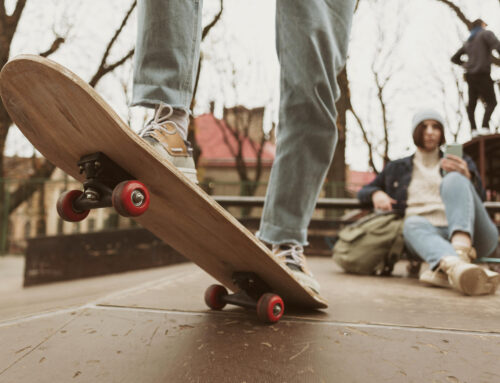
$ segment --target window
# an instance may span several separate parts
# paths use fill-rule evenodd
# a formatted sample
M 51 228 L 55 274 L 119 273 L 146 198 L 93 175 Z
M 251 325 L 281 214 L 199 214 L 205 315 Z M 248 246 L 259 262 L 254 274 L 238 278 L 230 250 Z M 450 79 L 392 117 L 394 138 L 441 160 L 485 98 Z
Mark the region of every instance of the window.
M 63 234 L 63 227 L 64 221 L 60 218 L 58 219 L 57 230 L 57 234 Z
M 44 219 L 40 219 L 37 221 L 36 232 L 37 236 L 44 235 L 45 235 L 46 231 L 46 224 Z
M 25 238 L 29 238 L 31 235 L 31 222 L 29 221 L 27 222 L 26 223 L 24 229 L 24 236 Z
M 96 220 L 93 218 L 88 218 L 87 221 L 87 228 L 88 232 L 92 232 L 95 231 L 96 224 Z
M 107 218 L 105 227 L 108 228 L 117 228 L 118 226 L 118 221 L 119 217 L 118 214 L 114 213 L 110 213 L 112 214 L 109 214 L 108 218 Z

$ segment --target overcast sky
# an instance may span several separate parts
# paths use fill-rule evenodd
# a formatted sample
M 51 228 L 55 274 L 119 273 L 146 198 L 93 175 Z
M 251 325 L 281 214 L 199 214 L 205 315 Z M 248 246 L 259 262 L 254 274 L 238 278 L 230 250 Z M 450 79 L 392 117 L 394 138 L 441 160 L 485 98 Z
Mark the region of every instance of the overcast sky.
M 453 69 L 449 59 L 469 33 L 449 9 L 435 0 L 385 0 L 381 1 L 361 0 L 361 5 L 355 16 L 351 39 L 348 67 L 353 104 L 366 126 L 375 137 L 381 138 L 380 108 L 377 103 L 371 66 L 375 59 L 375 50 L 379 41 L 389 53 L 387 61 L 378 64 L 381 75 L 392 74 L 386 93 L 392 145 L 391 154 L 393 158 L 406 154 L 414 148 L 408 140 L 412 113 L 422 105 L 434 106 L 446 115 L 453 130 L 458 125 L 455 77 L 462 73 L 459 67 Z M 279 68 L 275 51 L 274 22 L 275 2 L 268 0 L 226 0 L 223 19 L 211 33 L 202 46 L 204 61 L 195 114 L 206 113 L 210 101 L 214 100 L 219 110 L 225 105 L 243 104 L 249 107 L 266 105 L 267 109 L 265 125 L 269 126 L 277 118 Z M 30 0 L 12 48 L 13 55 L 21 53 L 37 53 L 47 48 L 53 37 L 53 30 L 62 33 L 69 31 L 69 41 L 51 58 L 65 65 L 87 81 L 97 66 L 106 42 L 119 24 L 131 1 L 119 0 Z M 144 119 L 144 111 L 140 108 L 129 109 L 122 87 L 124 82 L 130 90 L 131 78 L 131 62 L 113 74 L 108 76 L 96 88 L 124 119 L 131 119 L 133 128 L 138 131 Z M 487 21 L 490 29 L 500 36 L 500 9 L 498 0 L 455 0 L 470 19 L 481 17 Z M 367 159 L 359 128 L 353 119 L 349 117 L 347 161 L 354 169 L 367 170 Z M 12 129 L 8 141 L 7 155 L 30 155 L 33 151 L 17 130 Z M 135 41 L 136 23 L 134 14 L 113 54 L 116 58 L 132 47 Z M 205 0 L 204 21 L 208 22 L 218 9 L 219 0 Z M 459 136 L 461 142 L 470 139 L 468 122 Z M 499 107 L 492 118 L 498 124 L 500 118 Z M 500 80 L 500 72 L 495 70 L 492 77 Z M 400 36 L 398 45 L 392 45 L 395 36 Z M 237 85 L 235 90 L 231 84 L 234 79 Z M 237 73 L 231 76 L 232 67 Z M 446 94 L 441 92 L 443 84 Z

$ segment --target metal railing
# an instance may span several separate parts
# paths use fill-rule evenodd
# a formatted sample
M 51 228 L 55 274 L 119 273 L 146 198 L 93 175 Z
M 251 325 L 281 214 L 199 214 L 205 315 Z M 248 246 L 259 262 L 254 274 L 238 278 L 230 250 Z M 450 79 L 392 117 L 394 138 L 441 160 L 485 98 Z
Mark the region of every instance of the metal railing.
M 0 212 L 0 255 L 10 251 L 21 252 L 27 238 L 38 236 L 80 232 L 89 232 L 110 229 L 133 227 L 137 225 L 133 220 L 118 216 L 112 208 L 105 209 L 101 212 L 93 211 L 88 219 L 80 223 L 74 224 L 63 222 L 56 213 L 55 204 L 60 193 L 65 190 L 81 188 L 81 184 L 68 177 L 56 180 L 38 179 L 32 180 L 0 179 L 0 186 L 9 191 L 38 184 L 37 191 L 13 212 L 9 214 L 9 193 L 5 193 Z M 257 218 L 260 214 L 260 210 L 263 206 L 265 197 L 261 195 L 253 196 L 243 196 L 235 195 L 241 188 L 241 184 L 237 182 L 212 182 L 200 185 L 209 192 L 219 192 L 211 196 L 214 200 L 227 209 L 238 218 L 250 217 Z M 317 203 L 316 208 L 319 213 L 315 218 L 332 219 L 338 218 L 343 214 L 344 210 L 365 208 L 355 198 L 320 198 Z M 352 192 L 357 186 L 334 183 L 325 185 L 325 189 L 338 195 L 345 194 L 346 186 Z M 500 202 L 486 202 L 485 206 L 491 214 L 500 212 Z M 258 192 L 264 194 L 267 184 L 261 181 Z

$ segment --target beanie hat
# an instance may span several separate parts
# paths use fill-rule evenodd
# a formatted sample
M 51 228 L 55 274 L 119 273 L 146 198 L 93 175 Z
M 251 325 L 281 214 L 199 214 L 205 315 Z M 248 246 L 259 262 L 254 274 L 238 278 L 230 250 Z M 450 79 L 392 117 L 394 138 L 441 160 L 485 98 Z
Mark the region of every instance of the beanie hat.
M 430 108 L 425 109 L 421 109 L 416 112 L 412 120 L 412 134 L 414 143 L 418 147 L 423 147 L 423 136 L 420 130 L 420 133 L 416 132 L 416 128 L 425 120 L 434 120 L 440 124 L 441 136 L 440 146 L 446 142 L 445 138 L 444 127 L 445 125 L 444 120 L 441 114 L 435 110 Z
M 421 109 L 415 113 L 415 114 L 412 120 L 412 134 L 414 133 L 417 126 L 422 122 L 426 120 L 434 120 L 440 123 L 443 128 L 444 128 L 445 124 L 444 120 L 441 114 L 435 110 L 430 108 L 424 108 L 426 109 Z

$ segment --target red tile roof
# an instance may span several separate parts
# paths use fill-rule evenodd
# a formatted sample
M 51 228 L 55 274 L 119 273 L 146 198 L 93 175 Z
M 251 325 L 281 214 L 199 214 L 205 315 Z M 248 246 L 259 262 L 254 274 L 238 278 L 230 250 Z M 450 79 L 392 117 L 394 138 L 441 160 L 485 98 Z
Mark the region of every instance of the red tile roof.
M 347 178 L 346 182 L 348 186 L 348 191 L 355 193 L 365 185 L 371 182 L 377 175 L 373 172 L 369 172 L 349 170 L 347 173 Z
M 196 137 L 197 143 L 202 152 L 199 161 L 199 166 L 212 167 L 233 167 L 236 165 L 234 156 L 232 152 L 236 153 L 238 146 L 237 141 L 223 120 L 216 120 L 212 114 L 204 114 L 195 118 Z M 243 144 L 243 157 L 247 166 L 256 166 L 257 155 L 250 143 L 247 137 Z M 262 163 L 264 167 L 270 167 L 274 159 L 276 149 L 275 144 L 268 141 L 264 145 L 264 149 L 262 157 Z

